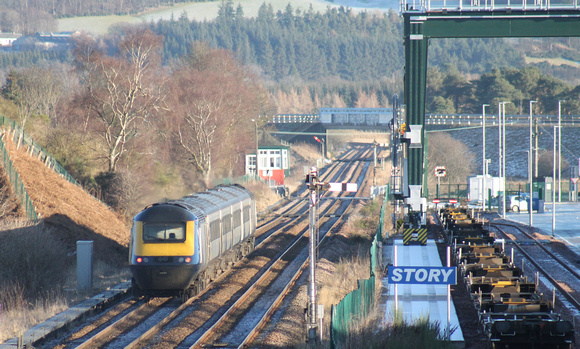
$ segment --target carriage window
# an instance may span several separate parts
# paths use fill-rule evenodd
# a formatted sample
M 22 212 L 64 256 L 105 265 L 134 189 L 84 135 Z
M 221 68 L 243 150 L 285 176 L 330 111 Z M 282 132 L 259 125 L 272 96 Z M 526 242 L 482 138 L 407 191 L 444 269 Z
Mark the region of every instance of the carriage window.
M 185 224 L 181 223 L 153 224 L 144 223 L 143 228 L 143 238 L 144 242 L 183 242 L 185 239 Z
M 232 228 L 232 216 L 231 214 L 227 214 L 222 218 L 223 228 L 223 234 L 227 234 L 231 232 Z
M 220 238 L 220 221 L 221 220 L 217 219 L 209 223 L 210 235 L 210 241 L 213 241 Z
M 234 211 L 233 218 L 233 226 L 235 227 L 239 227 L 241 224 L 241 210 L 237 209 L 239 210 Z
M 250 207 L 248 206 L 244 206 L 243 210 L 244 222 L 249 222 L 250 220 Z

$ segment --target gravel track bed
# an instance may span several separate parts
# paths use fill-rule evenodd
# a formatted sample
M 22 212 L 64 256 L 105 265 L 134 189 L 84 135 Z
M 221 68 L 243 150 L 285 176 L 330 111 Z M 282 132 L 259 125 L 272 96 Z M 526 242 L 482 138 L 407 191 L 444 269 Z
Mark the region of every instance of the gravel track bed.
M 136 300 L 129 300 L 129 301 L 121 303 L 113 307 L 104 313 L 91 317 L 85 321 L 83 325 L 74 328 L 67 334 L 63 334 L 60 338 L 65 338 L 64 340 L 52 341 L 46 343 L 36 348 L 48 348 L 61 349 L 78 346 L 82 342 L 84 338 L 96 333 L 136 308 L 138 305 Z

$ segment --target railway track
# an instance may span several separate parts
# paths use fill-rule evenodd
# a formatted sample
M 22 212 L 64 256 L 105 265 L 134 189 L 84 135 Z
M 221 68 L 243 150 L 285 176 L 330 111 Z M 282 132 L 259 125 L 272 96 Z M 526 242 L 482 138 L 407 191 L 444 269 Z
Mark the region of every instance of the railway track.
M 239 347 L 249 342 L 259 331 L 275 308 L 283 298 L 296 278 L 300 276 L 307 262 L 308 255 L 307 248 L 308 240 L 306 234 L 308 230 L 308 223 L 305 218 L 302 222 L 297 222 L 284 233 L 295 236 L 291 246 L 287 244 L 277 244 L 274 248 L 279 251 L 282 246 L 288 246 L 263 274 L 258 280 L 246 283 L 249 287 L 235 297 L 236 301 L 226 302 L 225 306 L 217 308 L 212 314 L 216 314 L 208 318 L 199 326 L 193 321 L 188 324 L 187 328 L 180 327 L 173 330 L 174 334 L 180 332 L 179 348 L 197 348 L 204 344 L 226 347 Z M 167 347 L 172 345 L 163 337 L 155 347 Z M 322 208 L 321 216 L 330 211 L 332 204 Z M 196 311 L 189 317 L 198 319 L 204 315 Z M 321 232 L 327 231 L 324 226 L 320 227 Z M 227 290 L 226 286 L 219 290 Z
M 80 326 L 64 340 L 47 342 L 46 347 L 69 348 L 75 347 L 82 348 L 127 348 L 150 347 L 155 348 L 180 347 L 198 347 L 208 342 L 236 347 L 249 343 L 255 338 L 270 316 L 304 270 L 308 260 L 307 243 L 308 200 L 292 200 L 263 218 L 258 227 L 256 251 L 246 259 L 234 266 L 232 270 L 223 274 L 201 293 L 183 303 L 176 299 L 154 299 L 148 302 L 142 300 L 130 299 L 114 307 L 103 315 L 89 320 L 93 325 Z M 330 196 L 320 204 L 320 231 L 324 234 L 337 224 L 350 205 L 352 201 Z M 370 164 L 368 160 L 353 169 L 352 163 L 340 162 L 324 171 L 324 181 L 334 181 L 356 179 L 360 186 Z M 366 158 L 371 153 L 369 149 L 355 149 L 347 155 L 351 158 Z M 304 197 L 305 191 L 299 195 Z
M 546 285 L 550 285 L 557 290 L 567 302 L 577 310 L 580 311 L 580 278 L 580 274 L 576 268 L 570 266 L 571 261 L 551 250 L 545 240 L 538 239 L 520 227 L 516 225 L 504 223 L 494 223 L 490 226 L 494 228 L 512 243 L 511 243 L 526 260 L 533 265 L 536 271 L 540 273 L 542 278 L 547 280 Z
M 199 349 L 203 343 L 214 343 L 214 345 L 239 348 L 251 343 L 276 309 L 294 283 L 302 274 L 308 265 L 308 231 L 306 228 L 301 234 L 301 238 L 282 255 L 269 269 L 220 319 L 190 347 Z M 342 216 L 348 211 L 351 201 L 344 208 L 338 209 L 341 213 L 336 217 L 324 223 L 320 230 L 321 231 L 320 244 L 325 240 L 327 232 L 337 225 Z M 363 178 L 369 166 L 357 166 L 359 172 L 351 176 L 355 178 Z M 332 206 L 340 206 L 341 202 L 335 201 L 323 211 L 328 212 L 335 211 Z

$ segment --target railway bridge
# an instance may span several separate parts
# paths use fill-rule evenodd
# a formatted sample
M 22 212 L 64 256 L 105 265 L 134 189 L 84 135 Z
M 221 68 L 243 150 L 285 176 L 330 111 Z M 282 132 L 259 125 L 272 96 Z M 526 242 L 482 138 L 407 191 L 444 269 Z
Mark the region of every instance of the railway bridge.
M 299 142 L 313 142 L 316 136 L 320 141 L 328 144 L 329 138 L 333 135 L 337 135 L 346 136 L 353 130 L 364 132 L 370 135 L 376 134 L 377 137 L 385 138 L 387 133 L 391 128 L 394 110 L 393 108 L 320 108 L 318 114 L 280 114 L 267 117 L 267 124 L 277 129 L 274 132 L 282 141 L 290 143 Z

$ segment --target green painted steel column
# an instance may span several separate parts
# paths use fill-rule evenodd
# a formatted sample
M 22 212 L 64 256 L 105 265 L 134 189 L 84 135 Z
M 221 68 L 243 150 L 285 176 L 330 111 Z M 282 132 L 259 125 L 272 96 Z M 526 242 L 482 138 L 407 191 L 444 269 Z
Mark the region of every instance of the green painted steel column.
M 404 98 L 407 109 L 406 118 L 407 130 L 415 125 L 421 125 L 421 141 L 422 147 L 409 149 L 408 158 L 408 185 L 422 185 L 424 142 L 424 134 L 425 104 L 427 61 L 428 39 L 423 35 L 424 29 L 424 20 L 412 18 L 409 14 L 405 14 L 405 89 L 405 94 Z
M 423 146 L 424 152 L 423 173 L 423 196 L 428 199 L 429 198 L 428 181 L 428 165 L 429 167 L 428 158 L 429 151 L 428 144 L 428 133 L 424 133 L 424 148 Z

